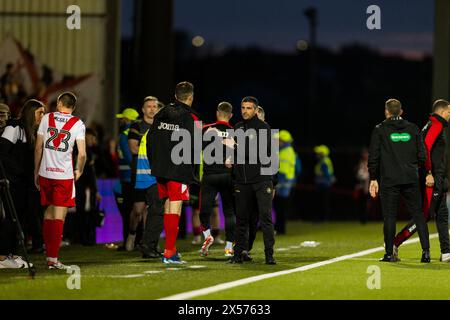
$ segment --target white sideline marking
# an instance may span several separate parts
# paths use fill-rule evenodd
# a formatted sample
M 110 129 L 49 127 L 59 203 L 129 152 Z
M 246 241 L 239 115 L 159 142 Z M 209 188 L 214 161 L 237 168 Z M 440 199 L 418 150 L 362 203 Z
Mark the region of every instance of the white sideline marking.
M 266 279 L 272 278 L 293 273 L 305 271 L 338 262 L 375 253 L 375 252 L 384 251 L 384 247 L 377 247 L 352 254 L 346 255 L 315 263 L 292 269 L 271 273 L 250 277 L 217 285 L 210 287 L 177 294 L 159 299 L 160 300 L 184 300 L 206 295 L 212 293 L 229 289 L 239 286 L 252 283 Z M 405 242 L 404 245 L 420 242 L 418 236 L 417 238 L 411 239 Z M 435 234 L 430 235 L 430 239 L 435 239 L 438 235 L 436 232 Z
M 127 275 L 109 275 L 105 277 L 112 278 L 136 278 L 145 276 L 145 274 L 131 274 Z

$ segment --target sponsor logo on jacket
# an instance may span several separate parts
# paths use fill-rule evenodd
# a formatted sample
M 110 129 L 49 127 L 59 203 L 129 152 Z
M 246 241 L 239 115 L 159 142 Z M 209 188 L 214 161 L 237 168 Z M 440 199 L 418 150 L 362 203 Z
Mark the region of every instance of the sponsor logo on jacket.
M 158 125 L 158 130 L 162 130 L 175 131 L 179 131 L 179 125 L 177 125 L 161 122 L 159 126 Z

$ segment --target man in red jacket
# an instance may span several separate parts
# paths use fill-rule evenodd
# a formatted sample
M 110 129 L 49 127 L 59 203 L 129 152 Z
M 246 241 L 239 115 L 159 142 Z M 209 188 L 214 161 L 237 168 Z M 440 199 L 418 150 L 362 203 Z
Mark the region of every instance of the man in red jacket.
M 428 122 L 422 131 L 426 152 L 425 173 L 422 175 L 425 176 L 425 189 L 423 193 L 423 213 L 427 222 L 436 214 L 436 223 L 439 235 L 441 251 L 441 256 L 440 260 L 444 262 L 450 262 L 450 250 L 448 224 L 449 212 L 447 206 L 447 195 L 448 185 L 447 172 L 448 146 L 447 137 L 448 125 L 450 118 L 450 106 L 448 101 L 442 100 L 437 100 L 433 106 L 433 113 L 430 117 Z M 394 240 L 394 255 L 398 255 L 398 247 L 416 232 L 416 226 L 412 221 L 398 233 Z

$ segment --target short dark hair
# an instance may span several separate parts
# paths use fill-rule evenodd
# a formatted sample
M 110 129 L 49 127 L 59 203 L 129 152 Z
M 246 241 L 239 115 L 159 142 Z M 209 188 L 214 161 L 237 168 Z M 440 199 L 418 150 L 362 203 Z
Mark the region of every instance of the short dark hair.
M 176 98 L 180 101 L 186 101 L 189 97 L 189 96 L 193 95 L 194 91 L 194 87 L 192 83 L 186 81 L 176 84 L 175 93 Z
M 257 108 L 259 105 L 258 99 L 252 96 L 247 96 L 242 99 L 241 103 L 248 102 L 253 103 L 255 108 Z
M 400 115 L 402 109 L 402 105 L 400 101 L 396 99 L 390 99 L 386 101 L 385 106 L 385 107 L 392 116 L 397 117 Z
M 433 105 L 433 112 L 435 112 L 441 109 L 443 109 L 448 108 L 450 103 L 447 101 L 443 99 L 438 99 L 440 100 L 436 100 Z
M 231 104 L 227 102 L 220 102 L 218 106 L 217 111 L 221 112 L 221 113 L 229 115 L 232 114 L 233 108 Z
M 62 103 L 63 106 L 73 109 L 75 108 L 77 100 L 76 96 L 73 93 L 69 92 L 63 92 L 57 99 L 57 101 Z

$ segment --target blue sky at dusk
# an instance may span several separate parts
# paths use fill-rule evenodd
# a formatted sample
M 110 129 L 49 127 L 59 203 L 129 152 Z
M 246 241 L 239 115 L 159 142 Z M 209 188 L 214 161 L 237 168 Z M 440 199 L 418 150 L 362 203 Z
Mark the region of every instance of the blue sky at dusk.
M 193 36 L 200 35 L 204 37 L 207 45 L 219 51 L 232 46 L 239 47 L 257 46 L 271 50 L 285 52 L 294 52 L 297 41 L 301 39 L 308 40 L 308 22 L 303 13 L 304 9 L 313 5 L 319 10 L 318 41 L 320 45 L 336 49 L 346 44 L 358 42 L 380 50 L 386 53 L 399 53 L 413 58 L 432 53 L 433 46 L 434 12 L 433 1 L 427 0 L 319 0 L 174 0 L 174 28 L 186 31 Z M 372 31 L 367 29 L 366 24 L 367 17 L 366 10 L 368 6 L 375 4 L 381 8 L 381 30 Z M 132 2 L 125 0 L 123 6 L 124 34 L 132 33 Z

